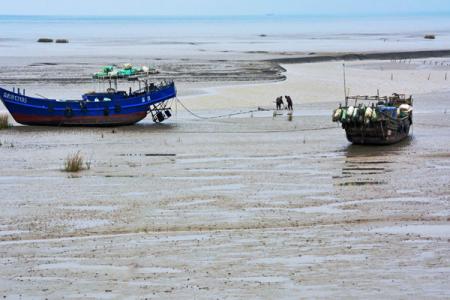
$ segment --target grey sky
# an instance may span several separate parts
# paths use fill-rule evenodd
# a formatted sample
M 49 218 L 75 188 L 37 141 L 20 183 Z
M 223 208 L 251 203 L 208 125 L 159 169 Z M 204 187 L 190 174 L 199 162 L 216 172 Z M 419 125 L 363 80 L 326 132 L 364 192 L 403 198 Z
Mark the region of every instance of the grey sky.
M 444 0 L 312 0 L 188 0 L 14 0 L 12 1 L 3 1 L 0 14 L 47 15 L 251 15 L 272 13 L 277 14 L 359 14 L 385 13 L 400 14 L 450 11 L 450 0 Z

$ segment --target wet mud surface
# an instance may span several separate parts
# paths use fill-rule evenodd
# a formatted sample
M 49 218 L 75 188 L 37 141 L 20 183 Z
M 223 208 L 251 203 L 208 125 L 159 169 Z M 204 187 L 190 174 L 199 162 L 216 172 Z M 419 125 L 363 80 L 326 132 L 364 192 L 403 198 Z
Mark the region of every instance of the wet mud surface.
M 384 147 L 351 146 L 346 140 L 343 130 L 331 124 L 329 116 L 295 116 L 293 122 L 263 117 L 208 120 L 179 119 L 162 125 L 152 125 L 149 120 L 135 126 L 110 129 L 29 127 L 19 126 L 0 132 L 1 197 L 0 228 L 0 296 L 8 299 L 41 297 L 58 298 L 122 298 L 127 297 L 168 299 L 179 298 L 211 299 L 260 298 L 298 299 L 302 297 L 389 298 L 447 298 L 450 273 L 449 247 L 450 233 L 450 116 L 442 112 L 416 113 L 412 137 L 398 144 Z M 66 156 L 79 150 L 90 163 L 90 169 L 73 175 L 61 171 Z M 419 102 L 433 103 L 435 97 L 423 95 Z
M 240 82 L 263 81 L 277 81 L 285 79 L 284 69 L 275 62 L 267 61 L 237 60 L 208 60 L 200 59 L 158 60 L 154 58 L 145 59 L 131 59 L 129 62 L 136 66 L 148 65 L 157 69 L 159 74 L 151 75 L 150 79 L 156 81 L 171 79 L 180 82 Z M 11 59 L 3 64 L 4 58 L 0 59 L 1 67 L 0 72 L 0 83 L 10 85 L 48 84 L 55 85 L 63 85 L 82 84 L 91 85 L 93 81 L 92 74 L 101 71 L 103 66 L 114 64 L 121 65 L 129 61 L 117 58 L 106 58 L 93 60 L 89 58 L 80 58 L 66 59 L 48 57 L 46 58 Z

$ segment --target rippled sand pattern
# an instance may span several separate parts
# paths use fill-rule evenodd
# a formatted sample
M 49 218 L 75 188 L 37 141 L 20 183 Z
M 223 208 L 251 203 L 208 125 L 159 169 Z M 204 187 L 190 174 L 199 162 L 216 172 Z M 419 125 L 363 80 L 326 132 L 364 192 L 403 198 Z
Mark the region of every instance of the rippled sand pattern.
M 146 123 L 133 127 L 113 129 L 81 129 L 16 127 L 0 133 L 1 174 L 0 251 L 0 298 L 103 298 L 122 299 L 127 297 L 169 299 L 202 299 L 269 298 L 296 299 L 304 297 L 385 298 L 448 297 L 448 284 L 450 277 L 449 234 L 450 118 L 445 113 L 417 114 L 413 137 L 397 145 L 384 147 L 360 147 L 348 145 L 341 129 L 330 124 L 328 116 L 295 117 L 293 123 L 281 118 L 241 118 L 210 121 L 183 121 L 157 126 Z M 72 176 L 62 171 L 63 161 L 67 154 L 79 150 L 91 163 L 91 169 Z M 432 98 L 422 95 L 422 102 Z

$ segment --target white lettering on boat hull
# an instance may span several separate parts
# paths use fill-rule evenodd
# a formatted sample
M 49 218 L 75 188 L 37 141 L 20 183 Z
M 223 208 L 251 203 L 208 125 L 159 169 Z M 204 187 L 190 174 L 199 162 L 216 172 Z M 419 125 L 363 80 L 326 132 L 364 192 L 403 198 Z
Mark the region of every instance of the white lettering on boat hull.
M 4 92 L 3 97 L 4 99 L 22 103 L 27 103 L 27 99 L 25 97 L 19 96 L 6 92 Z

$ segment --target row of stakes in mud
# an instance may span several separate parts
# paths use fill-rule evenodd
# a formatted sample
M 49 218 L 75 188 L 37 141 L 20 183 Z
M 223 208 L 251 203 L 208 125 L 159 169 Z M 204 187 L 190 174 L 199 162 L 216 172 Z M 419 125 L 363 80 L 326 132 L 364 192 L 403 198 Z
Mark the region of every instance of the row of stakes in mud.
M 448 75 L 447 71 L 444 75 L 444 77 L 443 77 L 446 82 L 448 79 Z M 390 79 L 392 82 L 395 78 L 394 73 L 391 73 Z M 429 82 L 432 78 L 432 73 L 429 73 L 427 79 Z
M 416 65 L 421 63 L 420 62 L 424 65 L 436 66 L 445 67 L 450 67 L 450 63 L 446 61 L 439 61 L 425 60 L 418 62 L 420 61 L 414 61 L 410 59 L 409 60 L 405 59 L 402 59 L 398 60 L 391 60 L 391 63 L 408 64 L 412 64 Z M 446 82 L 448 79 L 448 72 L 445 72 L 444 79 Z M 391 80 L 394 80 L 394 75 L 395 74 L 391 73 Z M 431 80 L 431 73 L 429 73 L 428 80 Z
M 283 96 L 280 96 L 276 98 L 275 102 L 276 106 L 276 110 L 274 110 L 273 114 L 273 118 L 277 117 L 279 115 L 283 115 L 282 110 L 286 110 L 288 111 L 287 115 L 288 119 L 288 121 L 292 121 L 293 119 L 293 102 L 291 97 L 286 95 L 284 97 L 286 101 L 286 105 L 285 105 L 283 100 Z
M 421 61 L 423 65 L 427 65 L 442 66 L 450 67 L 450 63 L 446 61 L 438 61 L 426 60 L 420 61 L 409 59 L 401 59 L 397 60 L 391 60 L 392 63 L 396 63 L 413 64 L 420 64 Z

